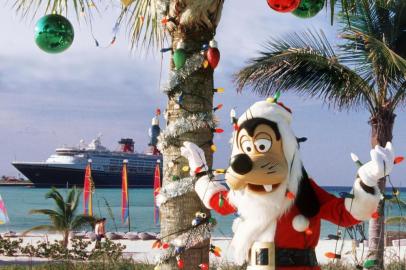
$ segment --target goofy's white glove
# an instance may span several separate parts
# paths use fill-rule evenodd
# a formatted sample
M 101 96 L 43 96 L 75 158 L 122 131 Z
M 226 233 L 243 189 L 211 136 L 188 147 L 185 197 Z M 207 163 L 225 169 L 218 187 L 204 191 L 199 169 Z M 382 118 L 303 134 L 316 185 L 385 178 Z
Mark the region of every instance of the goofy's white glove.
M 196 169 L 200 168 L 199 173 L 207 171 L 208 168 L 203 150 L 195 144 L 191 142 L 184 142 L 181 148 L 181 155 L 185 157 L 189 161 L 190 173 L 191 177 L 196 175 Z M 210 201 L 213 195 L 219 192 L 227 190 L 224 186 L 216 182 L 211 181 L 208 175 L 204 173 L 197 181 L 195 185 L 195 190 L 201 200 L 208 209 L 212 209 L 210 206 Z
M 385 148 L 378 145 L 370 151 L 371 161 L 368 162 L 360 167 L 358 171 L 358 174 L 364 184 L 368 186 L 373 187 L 377 185 L 378 180 L 390 174 L 393 168 L 395 155 L 391 142 L 387 142 Z
M 370 151 L 371 161 L 368 162 L 360 167 L 358 171 L 358 178 L 354 184 L 353 191 L 354 198 L 345 198 L 345 207 L 352 215 L 356 219 L 361 221 L 370 219 L 372 214 L 376 211 L 381 197 L 379 190 L 377 186 L 378 180 L 390 174 L 394 164 L 394 151 L 391 142 L 388 142 L 385 147 L 377 146 Z
M 204 151 L 194 143 L 186 141 L 182 144 L 185 145 L 181 147 L 181 155 L 187 159 L 189 163 L 190 171 L 190 175 L 193 176 L 196 174 L 196 171 L 199 167 L 199 172 L 201 172 L 206 171 L 207 167 Z

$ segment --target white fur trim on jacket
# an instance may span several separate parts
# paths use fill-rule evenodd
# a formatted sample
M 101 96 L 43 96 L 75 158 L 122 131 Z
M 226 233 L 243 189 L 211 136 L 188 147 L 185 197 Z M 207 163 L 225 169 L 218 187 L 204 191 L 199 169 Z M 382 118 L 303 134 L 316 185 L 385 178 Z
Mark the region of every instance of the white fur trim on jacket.
M 222 185 L 216 182 L 212 181 L 210 181 L 209 177 L 206 175 L 207 176 L 203 176 L 198 179 L 195 185 L 195 190 L 199 197 L 202 201 L 206 208 L 211 209 L 210 205 L 210 201 L 213 196 L 217 193 L 221 191 L 226 191 L 227 189 Z
M 370 219 L 372 214 L 376 211 L 378 205 L 380 200 L 380 194 L 379 190 L 377 186 L 374 187 L 375 191 L 374 195 L 366 192 L 360 185 L 360 177 L 355 182 L 353 187 L 353 191 L 354 199 L 348 198 L 345 199 L 345 207 L 347 211 L 349 211 L 354 218 L 361 221 Z

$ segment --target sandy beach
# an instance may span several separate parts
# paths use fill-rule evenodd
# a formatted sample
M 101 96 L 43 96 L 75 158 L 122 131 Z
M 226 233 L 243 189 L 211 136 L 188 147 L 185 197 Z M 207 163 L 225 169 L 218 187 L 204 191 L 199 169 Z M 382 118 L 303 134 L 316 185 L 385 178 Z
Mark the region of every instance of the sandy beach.
M 120 240 L 113 240 L 114 242 L 118 242 L 126 246 L 124 253 L 125 258 L 131 258 L 136 261 L 153 264 L 156 258 L 162 250 L 152 249 L 153 240 L 132 240 L 122 239 Z M 361 261 L 366 255 L 368 250 L 366 245 L 361 244 L 353 250 L 353 244 L 351 240 L 346 240 L 344 241 L 339 241 L 337 247 L 337 253 L 339 253 L 342 247 L 342 261 L 346 263 L 353 264 L 356 262 L 356 258 Z M 211 263 L 218 264 L 227 263 L 233 263 L 233 257 L 232 250 L 229 246 L 232 238 L 214 237 L 212 241 L 214 245 L 219 246 L 222 250 L 222 257 L 219 258 L 211 255 Z M 325 264 L 329 262 L 329 259 L 324 254 L 327 252 L 335 252 L 337 242 L 334 240 L 320 240 L 316 250 L 317 257 L 320 264 Z M 20 256 L 6 257 L 8 256 L 0 256 L 0 265 L 13 264 L 26 264 L 47 262 L 50 259 L 32 257 Z M 31 234 L 24 237 L 19 236 L 11 238 L 14 240 L 21 238 L 23 240 L 23 244 L 31 244 L 35 245 L 38 241 L 47 241 L 52 242 L 55 240 L 62 240 L 61 236 L 57 234 Z M 385 254 L 387 261 L 401 259 L 406 261 L 406 246 L 392 246 L 390 247 L 386 247 Z M 90 248 L 94 247 L 93 243 Z

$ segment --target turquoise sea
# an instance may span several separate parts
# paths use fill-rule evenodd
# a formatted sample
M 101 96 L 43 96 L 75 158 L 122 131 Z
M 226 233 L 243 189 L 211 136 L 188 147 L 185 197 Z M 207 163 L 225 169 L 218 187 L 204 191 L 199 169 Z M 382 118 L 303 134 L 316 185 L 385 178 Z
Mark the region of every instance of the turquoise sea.
M 53 204 L 52 200 L 44 198 L 45 193 L 50 189 L 38 188 L 16 187 L 6 187 L 2 186 L 0 191 L 8 211 L 10 222 L 9 224 L 0 225 L 0 232 L 9 231 L 23 231 L 33 226 L 41 224 L 45 224 L 49 221 L 44 217 L 40 215 L 29 215 L 29 209 L 52 208 Z M 153 220 L 153 202 L 152 189 L 130 189 L 130 207 L 131 231 L 146 231 L 159 232 L 159 226 L 155 226 Z M 107 206 L 104 199 L 106 199 L 114 215 L 118 231 L 128 231 L 128 225 L 121 225 L 121 189 L 97 189 L 94 198 L 94 213 L 101 216 L 106 217 L 108 221 L 107 226 L 109 231 L 115 231 L 115 226 L 113 220 L 109 215 Z M 214 236 L 231 236 L 231 226 L 232 222 L 235 217 L 231 215 L 226 217 L 215 215 L 218 223 L 214 232 Z M 330 234 L 336 234 L 337 226 L 327 222 L 323 222 L 321 236 L 323 238 Z M 351 187 L 323 187 L 328 191 L 336 195 L 341 192 L 349 192 Z M 392 205 L 386 209 L 388 215 L 405 215 L 406 213 L 401 213 L 398 206 Z M 401 189 L 401 198 L 406 202 L 406 189 Z M 400 228 L 396 225 L 393 230 L 406 230 L 406 227 Z M 66 194 L 66 189 L 61 189 L 62 194 Z M 84 209 L 81 205 L 79 209 Z

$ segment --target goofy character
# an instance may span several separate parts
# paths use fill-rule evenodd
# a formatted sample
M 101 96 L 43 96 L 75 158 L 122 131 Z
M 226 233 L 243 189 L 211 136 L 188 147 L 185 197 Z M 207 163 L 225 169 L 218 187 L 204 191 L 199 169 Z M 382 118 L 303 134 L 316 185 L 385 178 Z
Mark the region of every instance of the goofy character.
M 377 181 L 391 172 L 394 161 L 394 153 L 391 143 L 387 143 L 385 148 L 378 146 L 371 150 L 371 161 L 360 167 L 351 193 L 353 198 L 338 198 L 318 186 L 315 181 L 308 176 L 301 160 L 298 141 L 290 126 L 292 115 L 291 111 L 281 103 L 271 100 L 256 102 L 238 119 L 237 128 L 234 133 L 230 166 L 227 170 L 225 178 L 230 190 L 209 178 L 204 152 L 193 143 L 185 142 L 180 153 L 187 158 L 192 172 L 199 168 L 206 168 L 196 174 L 197 180 L 195 190 L 206 207 L 224 215 L 238 212 L 239 217 L 235 219 L 232 227 L 234 234 L 231 244 L 237 265 L 249 261 L 248 270 L 319 270 L 315 250 L 319 240 L 321 218 L 338 225 L 347 227 L 369 219 L 376 210 L 380 199 L 380 193 L 377 186 Z M 218 203 L 221 199 L 225 203 Z

